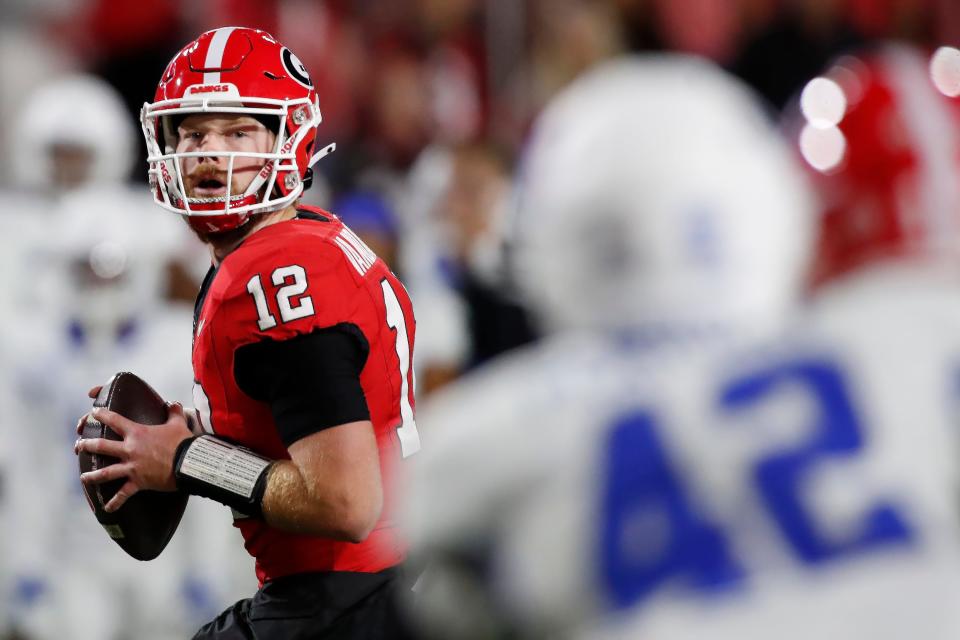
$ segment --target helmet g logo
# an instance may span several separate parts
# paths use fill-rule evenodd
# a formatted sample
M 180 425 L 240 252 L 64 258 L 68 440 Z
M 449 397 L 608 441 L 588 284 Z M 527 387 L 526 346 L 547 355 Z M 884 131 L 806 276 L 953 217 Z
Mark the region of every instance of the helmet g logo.
M 313 87 L 312 81 L 305 67 L 296 55 L 284 46 L 281 51 L 281 57 L 283 66 L 290 76 L 292 78 L 299 83 L 307 87 Z

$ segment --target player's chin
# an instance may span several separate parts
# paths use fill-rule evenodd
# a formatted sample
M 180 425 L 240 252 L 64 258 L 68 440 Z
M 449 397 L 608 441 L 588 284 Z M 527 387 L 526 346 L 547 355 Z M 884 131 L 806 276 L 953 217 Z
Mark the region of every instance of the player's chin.
M 249 223 L 229 230 L 213 232 L 205 231 L 192 224 L 187 221 L 190 229 L 198 238 L 201 242 L 218 245 L 228 245 L 238 241 L 244 237 L 250 232 L 250 227 Z

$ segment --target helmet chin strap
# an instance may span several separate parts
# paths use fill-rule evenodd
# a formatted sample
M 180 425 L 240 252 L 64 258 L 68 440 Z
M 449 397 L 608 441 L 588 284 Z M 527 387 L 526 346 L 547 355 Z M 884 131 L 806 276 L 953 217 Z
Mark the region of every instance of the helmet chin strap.
M 331 143 L 312 156 L 307 164 L 308 168 L 313 166 L 317 162 L 324 157 L 330 154 L 336 150 L 336 143 Z
M 304 176 L 303 183 L 304 192 L 311 187 L 314 179 L 314 173 L 312 166 L 321 159 L 336 150 L 336 143 L 331 143 L 325 147 L 319 152 L 311 157 L 307 165 L 307 169 Z

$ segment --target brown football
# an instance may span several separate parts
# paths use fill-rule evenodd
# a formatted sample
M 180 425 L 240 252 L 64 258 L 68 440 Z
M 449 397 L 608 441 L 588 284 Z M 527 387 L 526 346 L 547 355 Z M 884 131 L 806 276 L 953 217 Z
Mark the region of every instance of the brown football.
M 114 541 L 131 556 L 139 560 L 151 560 L 160 554 L 176 531 L 187 504 L 188 494 L 179 492 L 138 491 L 119 509 L 112 513 L 105 512 L 103 508 L 127 480 L 121 479 L 97 485 L 83 485 L 86 497 L 98 521 Z M 93 403 L 93 407 L 104 407 L 141 424 L 158 425 L 166 421 L 168 413 L 167 405 L 154 389 L 136 375 L 128 372 L 121 372 L 114 375 L 103 387 Z M 121 441 L 120 436 L 99 421 L 90 418 L 84 423 L 81 438 L 104 438 Z M 116 458 L 82 452 L 78 455 L 81 474 L 119 462 Z

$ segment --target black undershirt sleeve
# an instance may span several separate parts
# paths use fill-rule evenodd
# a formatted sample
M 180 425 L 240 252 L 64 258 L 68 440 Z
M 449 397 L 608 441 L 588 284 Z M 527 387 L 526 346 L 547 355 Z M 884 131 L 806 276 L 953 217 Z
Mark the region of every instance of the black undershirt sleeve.
M 269 405 L 282 441 L 287 446 L 318 431 L 345 423 L 371 419 L 359 376 L 368 356 L 369 345 L 359 328 L 352 324 L 344 323 L 281 341 L 266 340 L 242 346 L 235 351 L 234 376 L 239 388 L 249 396 Z

